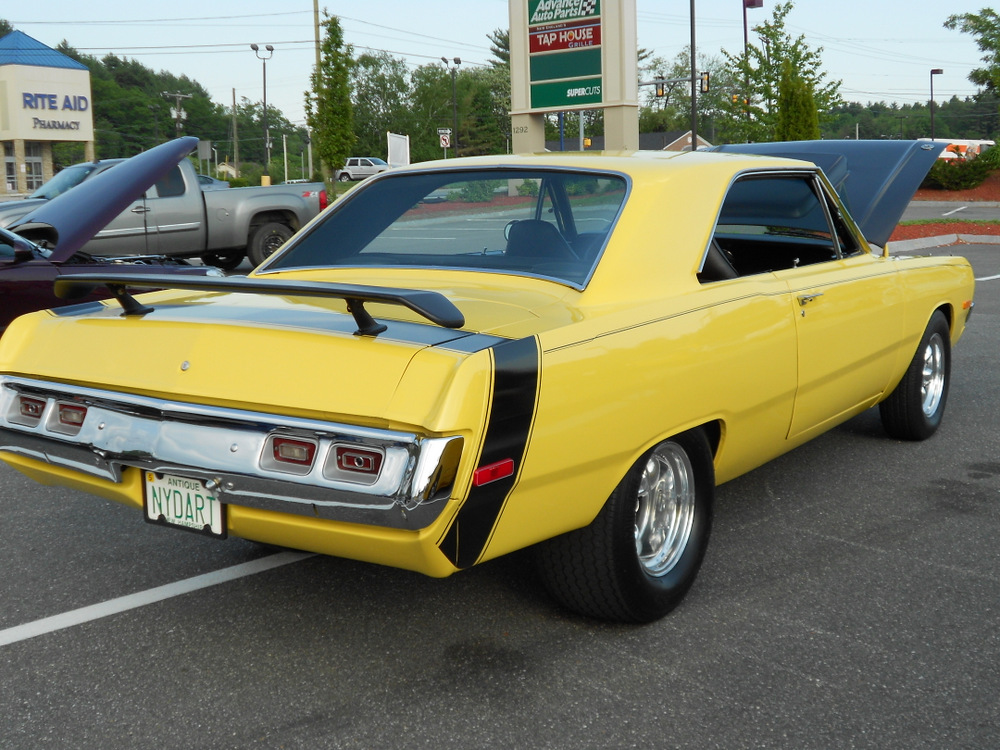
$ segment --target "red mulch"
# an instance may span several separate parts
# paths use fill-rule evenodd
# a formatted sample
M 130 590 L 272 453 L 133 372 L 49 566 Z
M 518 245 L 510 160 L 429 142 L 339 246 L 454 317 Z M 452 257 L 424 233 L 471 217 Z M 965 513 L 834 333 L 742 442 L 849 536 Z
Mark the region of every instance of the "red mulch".
M 957 234 L 1000 236 L 1000 216 L 996 223 L 972 223 L 950 222 L 897 226 L 890 238 L 892 241 Z M 979 187 L 969 190 L 953 191 L 921 189 L 915 195 L 913 200 L 938 201 L 973 202 L 979 201 L 990 202 L 1000 202 L 1000 173 L 993 173 Z

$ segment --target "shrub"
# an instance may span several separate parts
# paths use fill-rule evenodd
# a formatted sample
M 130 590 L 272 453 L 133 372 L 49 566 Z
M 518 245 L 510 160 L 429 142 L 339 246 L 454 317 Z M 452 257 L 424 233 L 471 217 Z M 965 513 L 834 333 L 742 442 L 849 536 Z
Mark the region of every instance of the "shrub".
M 525 196 L 534 197 L 538 195 L 539 188 L 538 185 L 538 180 L 534 179 L 529 179 L 522 182 L 517 188 L 517 192 L 519 196 Z
M 986 159 L 984 155 L 977 158 L 969 159 L 937 159 L 926 176 L 921 186 L 926 188 L 946 190 L 963 190 L 978 187 L 986 178 L 992 170 L 991 163 L 992 159 Z
M 495 193 L 495 189 L 502 184 L 500 181 L 490 181 L 478 180 L 464 183 L 459 190 L 453 191 L 449 194 L 449 199 L 464 202 L 489 202 L 493 200 Z

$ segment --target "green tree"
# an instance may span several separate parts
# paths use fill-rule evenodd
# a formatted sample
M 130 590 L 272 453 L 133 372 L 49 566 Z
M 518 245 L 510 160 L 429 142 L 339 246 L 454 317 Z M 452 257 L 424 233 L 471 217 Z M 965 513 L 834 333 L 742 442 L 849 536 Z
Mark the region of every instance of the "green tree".
M 469 71 L 466 77 L 466 83 L 468 87 L 466 114 L 462 121 L 463 138 L 460 142 L 462 156 L 472 155 L 502 153 L 506 152 L 507 136 L 509 129 L 510 83 L 509 70 L 502 66 L 480 68 Z
M 793 69 L 790 61 L 785 60 L 782 67 L 782 74 L 779 87 L 775 137 L 776 141 L 815 140 L 820 138 L 819 122 L 814 98 L 805 80 Z
M 14 30 L 14 26 L 5 19 L 0 19 L 0 38 L 8 34 Z
M 510 64 L 510 45 L 509 30 L 498 28 L 486 36 L 490 42 L 490 48 L 493 58 L 488 62 L 495 67 L 506 67 L 509 72 Z
M 324 35 L 320 50 L 321 54 L 319 67 L 311 76 L 311 90 L 305 93 L 306 120 L 312 132 L 315 151 L 328 168 L 337 169 L 342 167 L 353 148 L 355 137 L 352 127 L 352 109 L 350 95 L 350 74 L 353 50 L 351 46 L 345 44 L 339 19 L 324 12 Z
M 973 35 L 979 50 L 984 53 L 982 59 L 986 67 L 973 69 L 968 77 L 971 82 L 993 93 L 1000 93 L 1000 15 L 990 8 L 984 8 L 978 13 L 969 13 L 950 15 L 944 24 L 945 28 Z
M 387 131 L 407 133 L 411 124 L 408 108 L 409 85 L 407 67 L 403 59 L 392 57 L 389 53 L 382 51 L 375 54 L 364 54 L 357 58 L 351 68 L 351 80 L 353 116 L 353 128 L 356 139 L 356 150 L 360 154 L 385 157 L 387 149 L 386 135 Z
M 736 88 L 728 106 L 729 113 L 741 128 L 742 141 L 769 141 L 774 139 L 777 122 L 777 106 L 782 67 L 787 60 L 812 92 L 821 124 L 833 107 L 840 102 L 840 81 L 826 81 L 827 74 L 822 69 L 821 53 L 824 48 L 810 49 L 803 34 L 793 39 L 785 29 L 785 19 L 793 8 L 793 2 L 780 2 L 775 5 L 772 19 L 752 28 L 759 38 L 760 46 L 750 45 L 745 52 L 735 55 L 723 50 Z

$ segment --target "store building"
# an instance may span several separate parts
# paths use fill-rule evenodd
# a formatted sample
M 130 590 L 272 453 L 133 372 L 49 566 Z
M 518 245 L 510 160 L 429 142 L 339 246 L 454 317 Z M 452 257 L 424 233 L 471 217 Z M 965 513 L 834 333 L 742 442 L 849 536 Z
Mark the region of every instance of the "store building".
M 0 184 L 0 198 L 30 193 L 53 175 L 52 145 L 58 142 L 83 142 L 87 161 L 94 158 L 94 136 L 90 72 L 85 65 L 48 47 L 16 29 L 0 39 L 0 143 L 3 147 L 4 179 Z

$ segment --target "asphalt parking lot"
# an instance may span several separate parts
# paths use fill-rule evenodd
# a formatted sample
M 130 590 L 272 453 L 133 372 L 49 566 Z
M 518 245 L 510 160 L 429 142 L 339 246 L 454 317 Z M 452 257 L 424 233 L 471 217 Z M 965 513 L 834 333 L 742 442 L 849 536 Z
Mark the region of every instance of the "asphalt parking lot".
M 784 457 L 719 488 L 713 539 L 698 582 L 681 607 L 659 623 L 641 627 L 606 625 L 563 612 L 549 600 L 533 577 L 528 554 L 517 554 L 443 580 L 349 561 L 284 553 L 233 539 L 221 543 L 144 524 L 136 511 L 74 492 L 43 487 L 0 465 L 0 717 L 0 748 L 560 748 L 1000 748 L 1000 440 L 996 401 L 1000 384 L 1000 245 L 968 245 L 922 252 L 965 254 L 980 278 L 972 324 L 954 352 L 952 388 L 942 429 L 927 443 L 902 443 L 885 437 L 874 409 Z

